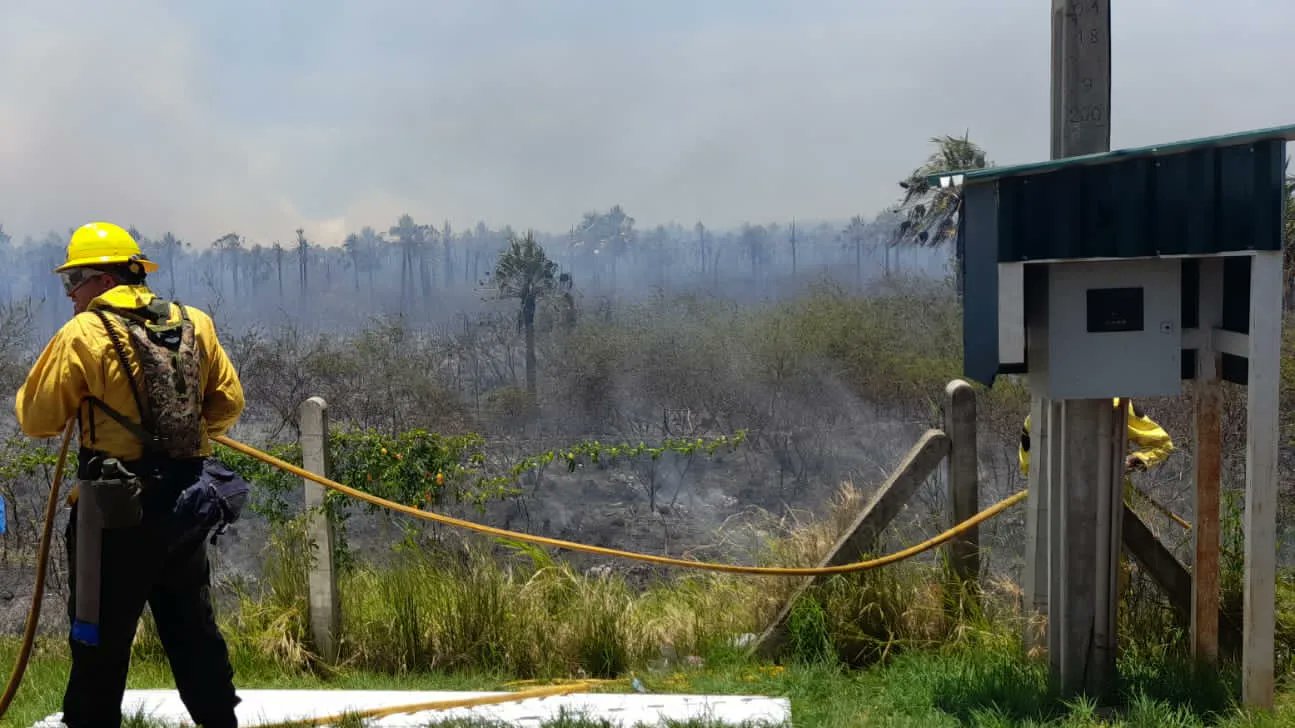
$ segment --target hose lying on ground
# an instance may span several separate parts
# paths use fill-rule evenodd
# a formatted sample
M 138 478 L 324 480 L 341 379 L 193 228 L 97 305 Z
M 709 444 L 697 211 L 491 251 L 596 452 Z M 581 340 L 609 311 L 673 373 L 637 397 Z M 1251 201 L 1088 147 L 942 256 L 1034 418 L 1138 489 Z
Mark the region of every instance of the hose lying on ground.
M 607 681 L 591 681 L 535 688 L 517 692 L 482 697 L 436 701 L 385 707 L 316 718 L 296 719 L 273 723 L 256 725 L 255 728 L 295 728 L 299 726 L 320 726 L 340 723 L 345 719 L 357 720 L 376 719 L 395 715 L 460 708 L 467 708 L 562 695 L 573 693 L 592 687 L 597 683 Z

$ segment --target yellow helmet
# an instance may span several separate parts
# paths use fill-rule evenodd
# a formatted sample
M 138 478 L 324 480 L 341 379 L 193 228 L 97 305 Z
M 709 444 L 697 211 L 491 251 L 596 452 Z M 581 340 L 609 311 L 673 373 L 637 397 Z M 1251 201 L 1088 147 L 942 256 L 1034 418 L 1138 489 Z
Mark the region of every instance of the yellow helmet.
M 143 255 L 137 243 L 128 231 L 114 224 L 103 222 L 93 222 L 82 226 L 73 233 L 68 245 L 66 261 L 54 271 L 59 272 L 72 268 L 83 267 L 94 267 L 100 265 L 138 263 L 142 266 L 144 272 L 152 272 L 158 270 L 158 265 Z

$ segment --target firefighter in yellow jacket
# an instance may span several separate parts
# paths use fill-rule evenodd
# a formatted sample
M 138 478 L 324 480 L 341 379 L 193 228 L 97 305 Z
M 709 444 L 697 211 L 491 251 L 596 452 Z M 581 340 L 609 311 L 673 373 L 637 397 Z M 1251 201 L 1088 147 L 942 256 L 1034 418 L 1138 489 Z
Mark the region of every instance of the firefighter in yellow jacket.
M 57 269 L 75 314 L 49 341 L 16 396 L 16 419 L 29 437 L 56 437 L 74 417 L 79 429 L 78 473 L 66 537 L 72 595 L 69 601 L 71 670 L 63 702 L 63 723 L 70 728 L 119 726 L 132 641 L 145 603 L 150 607 L 181 696 L 195 724 L 208 728 L 234 728 L 237 699 L 226 644 L 215 623 L 209 595 L 208 533 L 235 519 L 246 497 L 246 484 L 211 457 L 210 436 L 226 433 L 245 406 L 239 377 L 218 340 L 211 318 L 200 310 L 156 297 L 145 278 L 159 267 L 143 255 L 133 237 L 120 226 L 98 222 L 77 228 L 69 242 L 66 261 Z
M 1157 423 L 1146 415 L 1131 400 L 1127 400 L 1126 423 L 1127 439 L 1138 448 L 1126 457 L 1126 473 L 1145 470 L 1161 463 L 1174 451 L 1174 445 L 1168 433 Z M 1028 414 L 1022 427 L 1018 449 L 1018 459 L 1022 475 L 1028 475 L 1030 444 L 1030 418 Z M 1118 407 L 1118 398 L 1113 400 L 1113 407 Z
M 1137 448 L 1126 456 L 1123 484 L 1124 499 L 1130 499 L 1135 491 L 1129 473 L 1143 471 L 1163 462 L 1175 449 L 1171 438 L 1161 426 L 1142 412 L 1131 400 L 1127 400 L 1126 425 L 1127 439 Z M 1018 459 L 1022 474 L 1028 476 L 1030 444 L 1030 418 L 1027 414 L 1020 435 L 1018 449 Z M 1128 563 L 1121 553 L 1118 593 L 1123 593 L 1128 581 Z M 1185 525 L 1175 514 L 1165 512 L 1172 518 Z M 1120 405 L 1117 397 L 1112 404 L 1113 408 Z

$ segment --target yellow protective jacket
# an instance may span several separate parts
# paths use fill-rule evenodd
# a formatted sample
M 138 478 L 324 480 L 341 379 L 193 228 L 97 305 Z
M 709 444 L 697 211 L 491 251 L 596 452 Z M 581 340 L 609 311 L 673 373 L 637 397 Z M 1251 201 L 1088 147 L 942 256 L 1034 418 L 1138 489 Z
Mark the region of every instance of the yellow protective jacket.
M 1172 440 L 1168 434 L 1160 425 L 1137 409 L 1131 400 L 1127 400 L 1126 426 L 1128 439 L 1137 448 L 1130 454 L 1142 461 L 1145 466 L 1150 467 L 1163 462 L 1175 449 Z M 1018 457 L 1021 473 L 1028 476 L 1029 460 L 1029 438 L 1030 418 L 1028 414 L 1024 422 L 1018 447 Z M 1113 402 L 1112 407 L 1118 406 L 1118 397 Z
M 119 360 L 98 316 L 88 311 L 74 316 L 51 338 L 16 395 L 15 407 L 18 424 L 28 436 L 43 438 L 58 436 L 72 416 L 80 417 L 82 439 L 94 432 L 95 440 L 81 445 L 126 461 L 140 459 L 144 448 L 136 436 L 84 401 L 92 395 L 133 421 L 140 422 L 140 414 Z M 193 325 L 197 348 L 201 356 L 200 371 L 204 390 L 202 415 L 207 428 L 198 455 L 211 455 L 210 436 L 225 434 L 239 418 L 245 403 L 239 376 L 218 340 L 212 319 L 205 313 L 188 305 L 184 306 Z M 145 307 L 156 297 L 147 286 L 121 286 L 111 289 L 91 302 L 90 309 L 108 306 L 123 309 L 137 309 Z M 129 343 L 125 347 L 133 379 L 140 383 L 140 365 Z M 176 304 L 171 304 L 171 321 L 178 321 L 180 314 Z

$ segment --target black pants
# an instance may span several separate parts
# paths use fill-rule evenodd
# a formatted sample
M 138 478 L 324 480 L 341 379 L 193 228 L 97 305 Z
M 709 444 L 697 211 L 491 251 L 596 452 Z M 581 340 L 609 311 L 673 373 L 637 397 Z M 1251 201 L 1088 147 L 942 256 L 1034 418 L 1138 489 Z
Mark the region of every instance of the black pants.
M 210 599 L 210 568 L 203 534 L 187 534 L 172 512 L 177 495 L 198 477 L 201 465 L 188 462 L 168 465 L 160 480 L 150 484 L 143 497 L 144 515 L 140 526 L 103 531 L 99 627 L 100 645 L 91 647 L 71 639 L 72 669 L 63 702 L 63 722 L 70 728 L 119 728 L 132 642 L 146 602 L 151 610 L 181 698 L 195 724 L 204 728 L 234 728 L 236 699 L 227 647 L 215 621 Z M 70 584 L 69 619 L 74 618 L 75 592 L 75 525 L 78 507 L 74 506 L 66 534 Z

